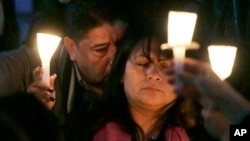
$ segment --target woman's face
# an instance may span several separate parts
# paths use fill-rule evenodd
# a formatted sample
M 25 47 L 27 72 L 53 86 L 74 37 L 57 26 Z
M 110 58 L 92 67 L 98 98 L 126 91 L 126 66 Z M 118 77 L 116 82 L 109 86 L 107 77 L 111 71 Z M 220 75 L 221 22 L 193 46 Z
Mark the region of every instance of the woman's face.
M 144 55 L 142 48 L 143 42 L 136 45 L 135 49 L 132 52 L 126 63 L 125 71 L 123 79 L 124 84 L 124 88 L 126 95 L 130 108 L 142 108 L 148 110 L 157 110 L 166 106 L 174 101 L 178 97 L 173 91 L 173 86 L 168 81 L 172 75 L 167 73 L 171 65 L 169 59 L 165 58 L 168 56 L 160 55 L 162 53 L 157 52 L 154 48 L 159 48 L 160 44 L 155 41 L 151 42 L 151 46 L 150 56 L 150 60 Z

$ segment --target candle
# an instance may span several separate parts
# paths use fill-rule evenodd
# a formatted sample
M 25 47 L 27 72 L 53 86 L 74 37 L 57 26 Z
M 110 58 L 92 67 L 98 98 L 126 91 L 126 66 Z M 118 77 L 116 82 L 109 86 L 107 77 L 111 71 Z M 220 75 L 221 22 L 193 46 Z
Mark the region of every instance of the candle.
M 179 72 L 183 70 L 183 61 L 185 58 L 185 54 L 186 48 L 184 47 L 179 46 L 181 47 L 174 47 L 173 50 L 174 61 L 175 63 L 174 68 L 176 72 Z
M 219 76 L 221 80 L 223 80 L 230 76 L 231 74 L 234 63 L 235 57 L 236 57 L 237 47 L 233 46 L 217 45 L 210 45 L 209 47 L 208 45 L 208 50 L 211 67 L 214 72 Z
M 182 71 L 183 69 L 183 62 L 185 58 L 185 53 L 186 49 L 185 46 L 176 46 L 173 48 L 174 64 L 174 69 L 176 73 L 178 73 Z M 178 79 L 175 80 L 176 89 L 178 89 L 182 87 L 182 82 Z
M 194 13 L 179 11 L 170 11 L 168 17 L 168 42 L 169 46 L 172 46 L 173 48 L 174 59 L 176 67 L 175 68 L 177 72 L 182 71 L 183 66 L 182 68 L 183 61 L 185 57 L 185 51 L 189 44 L 190 45 L 192 42 L 193 32 L 195 27 L 197 16 L 197 15 L 198 14 Z
M 50 85 L 50 62 L 51 58 L 55 51 L 58 46 L 59 43 L 61 39 L 60 37 L 53 35 L 41 33 L 37 33 L 37 37 L 38 49 L 40 57 L 42 63 L 43 73 L 43 78 L 42 76 L 43 81 L 49 85 Z
M 185 58 L 185 53 L 186 49 L 196 49 L 200 47 L 197 43 L 193 42 L 192 41 L 193 34 L 196 23 L 197 18 L 197 14 L 195 13 L 179 11 L 170 11 L 168 15 L 168 24 L 167 28 L 168 34 L 168 42 L 167 44 L 163 44 L 161 45 L 161 49 L 166 49 L 171 48 L 173 49 L 174 63 L 174 68 L 177 73 L 182 71 L 183 69 L 183 62 Z M 182 86 L 181 82 L 177 79 L 176 80 L 176 87 L 180 87 Z
M 178 11 L 170 11 L 168 15 L 168 43 L 169 45 L 174 47 L 177 46 L 185 46 L 190 44 L 192 40 L 193 34 L 194 29 L 196 24 L 197 14 L 195 13 L 186 12 Z

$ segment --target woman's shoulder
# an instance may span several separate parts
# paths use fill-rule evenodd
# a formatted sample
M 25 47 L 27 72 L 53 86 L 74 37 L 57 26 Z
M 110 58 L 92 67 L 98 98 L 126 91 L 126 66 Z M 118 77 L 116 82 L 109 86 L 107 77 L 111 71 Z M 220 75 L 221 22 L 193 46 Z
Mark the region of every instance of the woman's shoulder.
M 168 128 L 165 133 L 165 139 L 169 141 L 190 141 L 190 139 L 185 129 L 181 127 L 177 126 L 172 126 Z
M 96 133 L 94 136 L 93 141 L 118 141 L 116 140 L 123 141 L 129 141 L 131 140 L 131 136 L 122 130 L 122 129 L 117 123 L 113 122 L 109 122 L 105 124 L 105 126 L 98 131 Z

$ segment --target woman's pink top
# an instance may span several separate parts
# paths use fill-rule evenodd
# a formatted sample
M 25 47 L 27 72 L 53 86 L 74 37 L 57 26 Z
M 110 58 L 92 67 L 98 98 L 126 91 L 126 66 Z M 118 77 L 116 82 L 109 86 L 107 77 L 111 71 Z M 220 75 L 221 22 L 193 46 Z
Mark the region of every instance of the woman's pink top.
M 115 123 L 111 122 L 107 124 L 106 125 L 106 126 L 97 132 L 94 137 L 93 141 L 131 141 L 131 136 L 128 134 L 122 131 L 120 127 Z M 177 127 L 171 127 L 166 131 L 165 136 L 166 141 L 190 141 L 190 140 L 186 132 L 183 128 Z

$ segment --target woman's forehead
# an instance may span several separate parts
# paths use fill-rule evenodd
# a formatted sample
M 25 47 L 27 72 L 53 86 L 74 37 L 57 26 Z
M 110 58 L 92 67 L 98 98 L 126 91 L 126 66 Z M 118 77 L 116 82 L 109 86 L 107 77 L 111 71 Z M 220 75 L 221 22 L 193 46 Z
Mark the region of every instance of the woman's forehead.
M 161 50 L 160 45 L 161 47 L 162 42 L 158 41 L 160 40 L 153 39 L 150 41 L 146 39 L 145 39 L 141 41 L 136 44 L 131 54 L 136 55 L 142 55 L 149 56 L 154 55 L 160 57 L 172 58 L 172 50 Z

